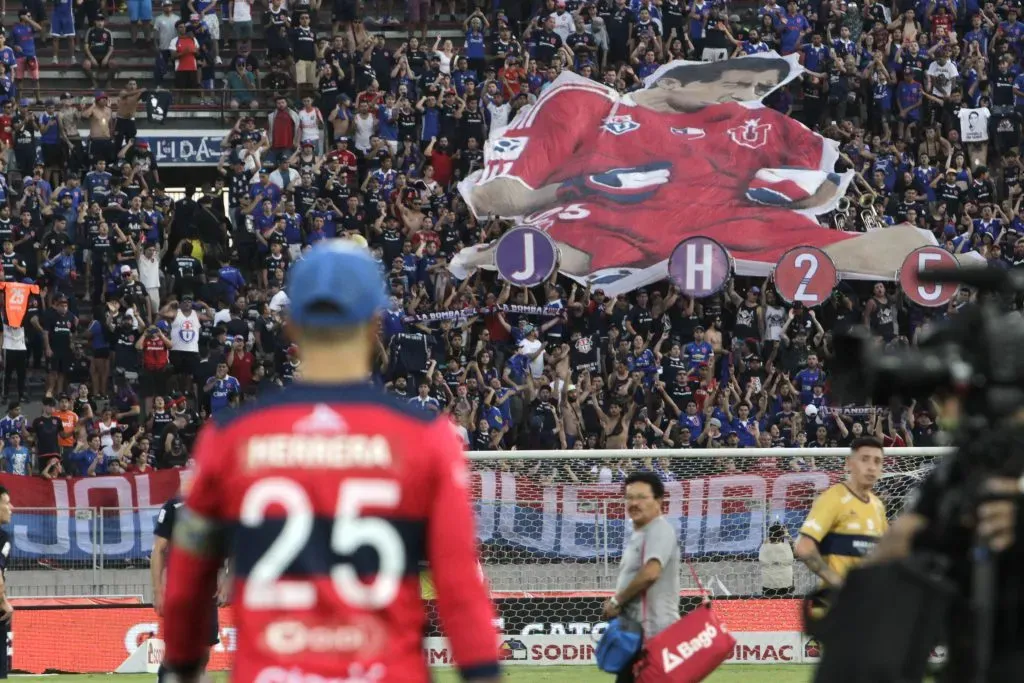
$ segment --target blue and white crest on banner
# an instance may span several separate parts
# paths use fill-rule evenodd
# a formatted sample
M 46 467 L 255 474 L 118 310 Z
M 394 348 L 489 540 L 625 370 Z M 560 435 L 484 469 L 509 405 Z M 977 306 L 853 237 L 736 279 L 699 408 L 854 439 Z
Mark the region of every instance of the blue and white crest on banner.
M 616 135 L 621 135 L 640 129 L 640 124 L 633 120 L 631 115 L 609 116 L 604 122 L 602 127 L 609 132 Z

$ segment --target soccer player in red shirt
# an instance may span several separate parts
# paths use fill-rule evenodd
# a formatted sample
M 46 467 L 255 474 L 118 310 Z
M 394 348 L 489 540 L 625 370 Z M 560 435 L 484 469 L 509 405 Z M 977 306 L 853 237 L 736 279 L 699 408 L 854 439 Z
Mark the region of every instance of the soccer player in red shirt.
M 235 682 L 286 683 L 427 683 L 429 676 L 421 645 L 425 615 L 418 570 L 425 559 L 431 568 L 441 619 L 464 679 L 491 683 L 498 681 L 498 644 L 493 611 L 479 567 L 465 461 L 460 444 L 448 420 L 391 399 L 368 383 L 380 312 L 387 302 L 380 269 L 365 249 L 341 240 L 319 244 L 288 273 L 289 333 L 301 351 L 303 378 L 247 410 L 216 414 L 204 428 L 196 444 L 197 471 L 174 535 L 164 596 L 165 666 L 179 681 L 196 679 L 206 642 L 206 596 L 214 593 L 217 569 L 226 555 L 233 557 L 237 650 L 232 677 Z

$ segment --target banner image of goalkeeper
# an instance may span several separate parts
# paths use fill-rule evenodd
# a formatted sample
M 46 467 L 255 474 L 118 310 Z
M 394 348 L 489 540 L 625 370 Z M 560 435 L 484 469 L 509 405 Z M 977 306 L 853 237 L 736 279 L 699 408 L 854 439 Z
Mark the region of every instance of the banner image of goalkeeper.
M 844 275 L 892 279 L 905 256 L 915 248 L 936 242 L 928 233 L 907 225 L 859 235 L 822 228 L 814 217 L 833 210 L 853 176 L 834 172 L 839 143 L 823 138 L 795 120 L 760 104 L 761 99 L 802 73 L 796 57 L 765 53 L 713 63 L 671 62 L 648 77 L 645 88 L 624 95 L 567 71 L 485 146 L 485 167 L 458 187 L 477 217 L 496 215 L 547 230 L 561 250 L 560 271 L 582 282 L 591 282 L 613 295 L 665 279 L 670 251 L 685 237 L 704 234 L 723 244 L 734 257 L 738 275 L 765 275 L 786 250 L 801 244 L 824 248 Z M 492 262 L 492 245 L 465 248 L 452 262 L 456 277 Z

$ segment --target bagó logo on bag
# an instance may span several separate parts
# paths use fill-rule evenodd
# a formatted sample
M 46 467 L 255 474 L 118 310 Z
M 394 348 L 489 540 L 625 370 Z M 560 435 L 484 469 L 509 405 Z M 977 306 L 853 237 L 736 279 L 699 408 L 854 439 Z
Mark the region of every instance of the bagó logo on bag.
M 662 665 L 665 673 L 669 673 L 683 664 L 690 658 L 703 649 L 709 648 L 720 630 L 712 624 L 708 624 L 703 630 L 691 639 L 680 642 L 675 647 L 675 653 L 668 647 L 662 649 Z

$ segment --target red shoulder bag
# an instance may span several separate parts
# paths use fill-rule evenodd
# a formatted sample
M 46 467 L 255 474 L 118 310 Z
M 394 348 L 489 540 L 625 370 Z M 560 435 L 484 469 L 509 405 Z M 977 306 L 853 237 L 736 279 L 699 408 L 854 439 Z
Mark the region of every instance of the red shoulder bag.
M 637 683 L 695 683 L 704 679 L 731 655 L 736 645 L 735 640 L 713 610 L 711 602 L 691 564 L 686 563 L 704 598 L 703 603 L 656 636 L 645 641 L 641 656 L 634 666 L 634 675 Z

